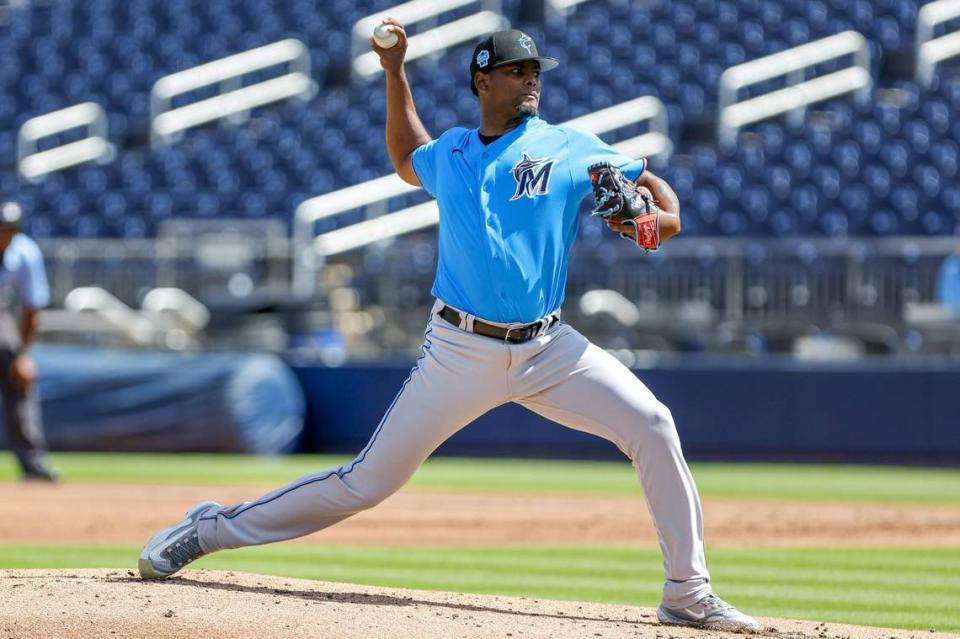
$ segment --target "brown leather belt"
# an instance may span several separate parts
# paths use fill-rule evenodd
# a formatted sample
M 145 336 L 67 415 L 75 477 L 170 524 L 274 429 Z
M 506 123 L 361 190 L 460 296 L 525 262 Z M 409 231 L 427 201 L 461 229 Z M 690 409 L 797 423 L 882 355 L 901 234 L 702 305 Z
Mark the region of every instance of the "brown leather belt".
M 518 344 L 529 341 L 554 324 L 558 318 L 554 315 L 542 320 L 521 326 L 509 328 L 498 326 L 484 322 L 478 319 L 473 320 L 473 333 L 511 343 Z M 445 305 L 439 312 L 439 316 L 449 323 L 459 327 L 462 320 L 461 313 Z

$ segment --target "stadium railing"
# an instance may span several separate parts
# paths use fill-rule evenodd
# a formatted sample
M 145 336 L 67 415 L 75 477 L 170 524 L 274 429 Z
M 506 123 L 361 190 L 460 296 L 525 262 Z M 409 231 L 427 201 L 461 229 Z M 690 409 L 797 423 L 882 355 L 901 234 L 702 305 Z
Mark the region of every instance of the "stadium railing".
M 19 130 L 17 152 L 19 173 L 22 179 L 34 183 L 40 182 L 47 174 L 75 165 L 92 161 L 109 162 L 115 155 L 115 149 L 108 140 L 107 119 L 104 109 L 96 103 L 87 102 L 31 118 L 24 123 Z M 38 151 L 38 140 L 81 127 L 86 128 L 88 135 L 84 138 L 42 151 Z
M 564 314 L 572 324 L 584 327 L 601 347 L 650 343 L 653 337 L 666 351 L 743 352 L 751 335 L 763 342 L 765 352 L 787 353 L 801 336 L 826 334 L 844 336 L 864 344 L 864 352 L 882 354 L 917 352 L 933 354 L 932 340 L 921 339 L 922 350 L 908 351 L 908 342 L 920 335 L 943 333 L 960 345 L 960 326 L 953 315 L 952 327 L 922 318 L 915 310 L 934 305 L 937 276 L 940 266 L 955 244 L 951 238 L 902 237 L 893 239 L 853 238 L 841 243 L 829 238 L 756 239 L 700 238 L 673 241 L 659 254 L 645 255 L 626 243 L 613 243 L 602 256 L 576 247 L 569 271 Z M 408 339 L 406 355 L 415 352 L 424 314 L 428 308 L 432 270 L 410 268 L 423 249 L 414 237 L 378 252 L 376 286 L 370 286 L 362 274 L 366 261 L 346 254 L 337 260 L 353 266 L 365 305 L 389 319 L 391 335 L 404 334 Z M 391 336 L 373 326 L 366 337 L 389 355 L 398 355 L 397 344 L 388 341 Z M 617 304 L 597 304 L 597 291 L 615 291 Z
M 312 80 L 309 50 L 300 40 L 287 39 L 207 63 L 163 77 L 154 84 L 150 98 L 150 128 L 151 144 L 158 145 L 175 140 L 184 130 L 209 122 L 225 118 L 244 118 L 252 108 L 295 97 L 308 99 L 317 93 L 317 84 Z M 218 95 L 176 108 L 171 108 L 173 98 L 213 85 L 217 86 Z M 243 76 L 278 65 L 288 65 L 288 72 L 283 75 L 243 87 Z
M 156 238 L 118 240 L 106 238 L 37 238 L 45 256 L 53 306 L 61 304 L 69 292 L 78 287 L 101 286 L 127 305 L 137 306 L 147 290 L 175 286 L 207 305 L 219 310 L 284 301 L 290 297 L 290 246 L 286 226 L 277 220 L 221 219 L 216 220 L 172 219 L 160 225 Z
M 960 3 L 955 0 L 939 0 L 922 6 L 917 16 L 915 79 L 922 86 L 929 88 L 933 83 L 937 66 L 943 61 L 960 55 L 960 30 L 934 38 L 935 27 L 949 22 L 960 16 Z
M 869 47 L 866 39 L 857 32 L 847 31 L 738 65 L 725 70 L 720 78 L 717 113 L 717 135 L 721 144 L 729 146 L 735 143 L 738 131 L 746 125 L 787 113 L 796 118 L 801 118 L 807 105 L 837 97 L 849 93 L 855 93 L 860 100 L 868 100 L 872 84 Z M 787 86 L 744 100 L 738 98 L 739 91 L 777 78 L 785 78 Z M 817 65 L 852 55 L 852 66 L 807 80 L 806 73 L 816 71 Z

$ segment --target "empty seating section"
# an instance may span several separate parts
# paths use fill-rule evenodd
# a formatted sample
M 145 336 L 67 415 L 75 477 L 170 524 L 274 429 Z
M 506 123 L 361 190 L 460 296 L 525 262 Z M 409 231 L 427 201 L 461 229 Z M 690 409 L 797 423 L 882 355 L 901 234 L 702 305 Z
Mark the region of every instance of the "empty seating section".
M 230 217 L 291 219 L 297 204 L 310 197 L 384 175 L 392 171 L 383 140 L 385 105 L 383 82 L 348 83 L 352 26 L 358 19 L 398 3 L 385 0 L 63 0 L 15 6 L 0 33 L 0 193 L 18 198 L 30 215 L 30 232 L 41 237 L 150 237 L 164 219 Z M 920 90 L 904 71 L 903 60 L 912 60 L 918 0 L 665 0 L 642 2 L 588 0 L 561 22 L 538 20 L 521 0 L 506 0 L 501 8 L 512 24 L 531 33 L 546 54 L 560 58 L 564 66 L 546 75 L 541 111 L 548 120 L 560 122 L 641 95 L 656 95 L 667 105 L 675 155 L 657 170 L 673 183 L 687 207 L 685 229 L 690 235 L 775 237 L 801 235 L 834 236 L 938 235 L 950 232 L 960 213 L 960 77 L 951 77 L 949 65 L 931 90 Z M 706 137 L 716 114 L 718 80 L 725 68 L 845 30 L 857 30 L 870 40 L 875 86 L 870 101 L 859 105 L 851 96 L 810 107 L 800 123 L 781 117 L 744 128 L 734 148 L 722 148 Z M 321 90 L 309 103 L 294 100 L 256 110 L 248 120 L 197 128 L 167 147 L 148 146 L 149 93 L 155 81 L 172 72 L 288 37 L 301 39 L 310 49 L 313 75 Z M 37 184 L 23 183 L 16 174 L 16 133 L 27 118 L 86 101 L 96 102 L 105 108 L 116 157 L 106 165 L 89 164 L 59 171 Z M 408 70 L 422 118 L 432 133 L 457 124 L 473 125 L 479 116 L 476 101 L 468 89 L 468 44 L 414 64 Z M 378 212 L 357 211 L 317 223 L 317 231 L 332 230 Z M 388 203 L 391 209 L 423 202 L 427 196 L 420 191 Z M 584 224 L 587 244 L 600 244 L 611 236 Z M 466 15 L 471 8 L 460 8 L 451 17 Z

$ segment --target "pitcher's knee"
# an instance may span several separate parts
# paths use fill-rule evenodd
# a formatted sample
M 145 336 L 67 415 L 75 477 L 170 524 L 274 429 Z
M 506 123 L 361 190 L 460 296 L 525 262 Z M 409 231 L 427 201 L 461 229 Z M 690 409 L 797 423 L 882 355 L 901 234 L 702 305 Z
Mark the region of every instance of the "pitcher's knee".
M 375 507 L 402 487 L 403 482 L 396 483 L 384 481 L 384 478 L 368 476 L 359 476 L 354 478 L 344 478 L 343 483 L 349 494 L 350 509 L 356 512 Z
M 353 491 L 351 497 L 351 510 L 359 512 L 365 510 L 375 507 L 396 491 L 394 490 L 389 490 L 382 487 L 374 487 L 368 486 L 359 490 Z
M 652 420 L 652 428 L 664 434 L 672 435 L 676 435 L 676 428 L 672 413 L 666 405 L 658 402 L 654 412 L 654 416 Z
M 666 405 L 659 402 L 651 407 L 638 417 L 631 432 L 631 437 L 627 445 L 630 456 L 634 458 L 634 453 L 641 448 L 647 448 L 654 447 L 658 448 L 679 446 L 679 438 L 671 411 Z

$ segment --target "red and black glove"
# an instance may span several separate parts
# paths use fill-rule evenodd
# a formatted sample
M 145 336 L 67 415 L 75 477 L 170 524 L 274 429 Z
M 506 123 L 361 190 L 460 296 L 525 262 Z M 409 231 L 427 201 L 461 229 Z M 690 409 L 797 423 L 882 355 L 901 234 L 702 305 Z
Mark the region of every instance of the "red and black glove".
M 609 223 L 627 224 L 633 227 L 635 235 L 621 234 L 622 236 L 635 241 L 638 246 L 647 250 L 656 250 L 660 244 L 659 221 L 660 210 L 654 202 L 651 192 L 646 188 L 638 185 L 626 178 L 617 166 L 604 162 L 591 165 L 588 169 L 594 196 L 594 207 L 591 215 L 600 215 Z

